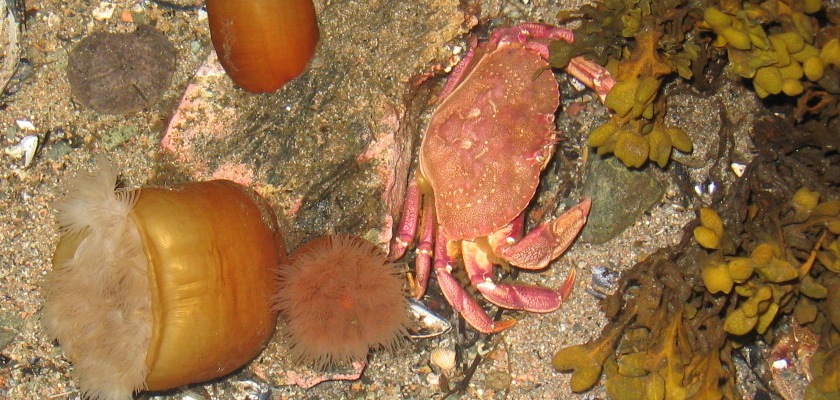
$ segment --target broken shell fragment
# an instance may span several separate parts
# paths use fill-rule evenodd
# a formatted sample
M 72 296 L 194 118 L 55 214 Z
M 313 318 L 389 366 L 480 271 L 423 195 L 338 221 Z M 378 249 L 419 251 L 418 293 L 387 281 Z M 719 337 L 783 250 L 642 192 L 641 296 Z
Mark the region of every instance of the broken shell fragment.
M 71 185 L 66 201 L 58 206 L 58 220 L 62 234 L 53 257 L 53 269 L 47 278 L 43 320 L 48 336 L 57 339 L 72 364 L 83 395 L 93 399 L 131 399 L 138 390 L 162 390 L 220 377 L 240 367 L 259 354 L 275 329 L 276 315 L 269 303 L 275 288 L 273 277 L 286 252 L 274 213 L 256 193 L 233 182 L 221 180 L 183 184 L 177 187 L 114 191 L 118 174 L 108 165 L 92 174 L 78 176 Z
M 39 149 L 40 140 L 37 135 L 29 135 L 22 138 L 18 144 L 6 148 L 5 153 L 10 156 L 23 159 L 22 167 L 25 169 L 32 165 L 32 163 Z

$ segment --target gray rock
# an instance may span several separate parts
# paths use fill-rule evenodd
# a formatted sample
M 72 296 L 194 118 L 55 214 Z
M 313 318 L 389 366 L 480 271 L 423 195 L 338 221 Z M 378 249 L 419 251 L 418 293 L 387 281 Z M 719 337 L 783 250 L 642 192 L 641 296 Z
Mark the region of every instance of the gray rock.
M 649 166 L 639 170 L 627 168 L 614 157 L 603 158 L 593 154 L 590 158 L 589 169 L 583 189 L 584 195 L 592 198 L 593 202 L 588 221 L 581 235 L 581 240 L 596 244 L 600 244 L 606 242 L 619 234 L 642 217 L 644 212 L 648 210 L 661 200 L 665 192 L 665 185 L 658 180 Z

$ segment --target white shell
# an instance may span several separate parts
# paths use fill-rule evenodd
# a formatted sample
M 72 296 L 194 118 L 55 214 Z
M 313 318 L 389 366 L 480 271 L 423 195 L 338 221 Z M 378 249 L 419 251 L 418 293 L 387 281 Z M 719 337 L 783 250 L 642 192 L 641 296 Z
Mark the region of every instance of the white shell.
M 411 322 L 408 328 L 409 336 L 415 339 L 429 338 L 437 336 L 447 331 L 451 328 L 451 324 L 446 320 L 436 314 L 422 303 L 410 297 L 408 299 L 410 312 L 412 317 Z
M 37 152 L 39 143 L 39 139 L 37 135 L 30 135 L 22 138 L 18 144 L 7 147 L 4 151 L 7 155 L 17 158 L 23 158 L 23 168 L 28 168 L 32 163 Z
M 456 355 L 455 351 L 449 348 L 442 348 L 438 347 L 431 351 L 430 358 L 430 363 L 440 368 L 444 371 L 449 371 L 455 367 Z
M 92 14 L 93 18 L 97 20 L 104 21 L 110 19 L 113 15 L 116 8 L 116 4 L 106 1 L 100 1 L 98 6 L 92 10 Z
M 747 165 L 746 164 L 738 163 L 733 162 L 732 164 L 731 162 L 731 168 L 736 176 L 740 178 L 741 177 L 742 177 L 747 167 Z
M 37 135 L 30 135 L 25 137 L 21 140 L 20 144 L 24 152 L 24 163 L 23 167 L 27 168 L 31 165 L 37 151 L 39 143 L 39 139 Z
M 19 129 L 30 131 L 34 131 L 37 129 L 36 128 L 32 122 L 26 119 L 19 119 L 15 121 Z

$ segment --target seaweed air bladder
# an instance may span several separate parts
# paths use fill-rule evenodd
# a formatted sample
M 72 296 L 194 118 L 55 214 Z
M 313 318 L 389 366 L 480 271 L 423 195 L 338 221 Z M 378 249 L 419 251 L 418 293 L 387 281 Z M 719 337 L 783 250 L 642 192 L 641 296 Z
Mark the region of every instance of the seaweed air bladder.
M 47 277 L 42 321 L 48 335 L 57 340 L 74 367 L 73 374 L 83 395 L 90 399 L 127 400 L 140 390 L 163 390 L 220 377 L 242 366 L 259 354 L 275 330 L 277 313 L 271 307 L 277 266 L 286 258 L 285 246 L 274 212 L 254 191 L 233 182 L 221 180 L 188 183 L 170 188 L 149 187 L 132 190 L 116 190 L 118 172 L 103 158 L 92 173 L 81 173 L 69 182 L 65 201 L 57 205 L 60 237 L 53 259 L 53 269 Z

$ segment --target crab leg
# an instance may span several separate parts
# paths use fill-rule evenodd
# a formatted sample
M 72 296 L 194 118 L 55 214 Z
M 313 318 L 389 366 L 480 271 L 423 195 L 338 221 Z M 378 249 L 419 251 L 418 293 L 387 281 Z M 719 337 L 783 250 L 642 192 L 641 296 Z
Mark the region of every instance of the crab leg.
M 487 300 L 503 308 L 542 313 L 552 312 L 559 308 L 573 290 L 576 274 L 574 269 L 561 287 L 556 290 L 540 286 L 520 284 L 499 284 L 492 281 L 493 265 L 488 259 L 486 254 L 475 242 L 462 241 L 462 255 L 472 283 L 482 294 Z
M 403 208 L 402 218 L 399 229 L 390 247 L 389 258 L 392 261 L 399 259 L 403 256 L 407 248 L 413 244 L 414 239 L 417 229 L 417 223 L 419 218 L 420 204 L 421 200 L 420 191 L 416 179 L 411 179 L 407 188 Z
M 598 95 L 602 103 L 610 90 L 615 84 L 615 80 L 607 70 L 602 66 L 581 56 L 578 56 L 571 59 L 565 69 L 565 71 L 580 81 L 586 86 L 595 91 Z
M 574 41 L 573 32 L 567 28 L 538 23 L 525 23 L 517 26 L 495 31 L 488 41 L 492 43 L 502 44 L 506 42 L 517 41 L 526 47 L 538 53 L 545 59 L 549 59 L 548 40 L 563 40 L 570 43 Z M 604 67 L 581 56 L 571 58 L 569 64 L 565 67 L 565 71 L 579 80 L 597 93 L 603 103 L 606 95 L 615 83 L 614 79 Z M 544 40 L 529 40 L 529 38 L 542 39 Z
M 503 321 L 495 322 L 490 317 L 481 307 L 474 298 L 466 293 L 461 285 L 451 274 L 452 269 L 451 260 L 446 250 L 446 238 L 440 235 L 436 242 L 436 255 L 434 263 L 436 275 L 442 292 L 449 303 L 456 312 L 460 313 L 467 323 L 482 333 L 495 333 L 506 329 L 514 325 L 517 321 L 512 319 Z
M 469 41 L 468 52 L 455 66 L 452 70 L 438 97 L 440 99 L 444 99 L 449 96 L 459 84 L 463 76 L 468 72 L 468 68 L 475 56 L 475 50 L 477 46 L 477 39 L 474 37 L 470 37 Z
M 418 223 L 421 213 L 420 207 L 422 203 L 422 216 L 423 220 L 420 226 L 421 231 L 418 244 L 416 249 L 417 255 L 415 262 L 415 275 L 412 287 L 412 295 L 417 299 L 422 298 L 425 293 L 431 270 L 431 261 L 433 254 L 432 246 L 434 227 L 434 203 L 430 196 L 423 201 L 417 180 L 412 178 L 407 189 L 402 220 L 398 231 L 390 247 L 389 259 L 393 261 L 402 257 L 405 253 L 406 249 L 412 245 L 418 229 Z
M 412 288 L 413 296 L 417 299 L 422 298 L 426 290 L 431 270 L 431 260 L 433 256 L 433 241 L 435 224 L 434 223 L 434 201 L 430 198 L 426 198 L 423 204 L 421 232 L 419 242 L 417 246 L 417 256 L 415 260 L 415 287 Z
M 591 206 L 591 199 L 586 198 L 580 203 L 573 207 L 556 219 L 545 223 L 532 230 L 523 239 L 516 241 L 516 236 L 509 236 L 504 243 L 494 243 L 498 248 L 494 250 L 505 260 L 518 267 L 526 269 L 543 269 L 553 260 L 560 256 L 572 244 L 585 223 Z M 513 235 L 519 235 L 518 231 L 514 231 Z

